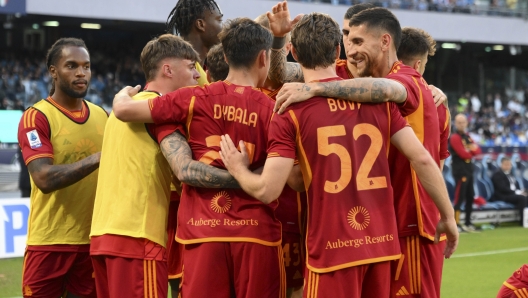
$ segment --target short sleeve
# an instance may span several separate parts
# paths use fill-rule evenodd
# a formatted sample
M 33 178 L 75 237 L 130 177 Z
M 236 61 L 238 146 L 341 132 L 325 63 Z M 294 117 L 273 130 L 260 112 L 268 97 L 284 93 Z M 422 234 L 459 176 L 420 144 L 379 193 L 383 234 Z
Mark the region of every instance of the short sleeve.
M 23 158 L 26 165 L 32 161 L 39 158 L 54 158 L 53 151 L 53 147 L 50 140 L 50 128 L 48 120 L 43 113 L 33 108 L 28 108 L 23 114 L 19 124 L 18 133 L 18 139 L 19 145 L 22 151 Z
M 278 157 L 282 157 L 296 159 L 296 129 L 290 116 L 287 112 L 281 115 L 275 114 L 271 121 L 269 128 L 268 135 L 268 158 Z
M 148 127 L 149 131 L 159 144 L 166 137 L 176 131 L 183 135 L 184 136 L 186 136 L 185 129 L 184 131 L 183 125 L 175 123 L 167 123 L 163 124 L 150 124 Z
M 398 106 L 402 116 L 405 117 L 415 112 L 419 105 L 419 100 L 418 96 L 419 92 L 419 86 L 412 81 L 412 76 L 407 74 L 395 73 L 391 73 L 386 78 L 394 80 L 398 82 L 404 86 L 407 92 L 407 97 L 406 101 Z
M 189 115 L 189 111 L 192 110 L 195 98 L 193 92 L 193 88 L 189 88 L 182 88 L 170 93 L 165 94 L 165 95 L 149 99 L 149 106 L 151 110 L 151 115 L 155 124 L 174 123 L 184 123 Z
M 391 137 L 397 132 L 407 126 L 409 126 L 407 122 L 402 116 L 396 104 L 392 102 L 388 102 L 390 103 L 386 103 L 389 105 L 390 119 L 390 135 Z

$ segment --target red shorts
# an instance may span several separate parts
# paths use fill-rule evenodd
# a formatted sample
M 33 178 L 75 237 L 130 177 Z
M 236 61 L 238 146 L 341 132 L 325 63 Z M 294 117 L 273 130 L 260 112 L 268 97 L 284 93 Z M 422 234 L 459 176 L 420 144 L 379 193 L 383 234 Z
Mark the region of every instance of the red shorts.
M 524 264 L 522 267 L 515 271 L 511 277 L 503 283 L 503 285 L 499 291 L 497 298 L 517 298 L 519 297 L 524 298 L 528 298 L 528 265 Z
M 286 288 L 297 288 L 303 286 L 304 282 L 303 276 L 304 270 L 304 264 L 305 260 L 301 236 L 299 233 L 283 232 L 282 235 L 282 246 L 284 254 L 284 263 L 286 274 Z
M 371 298 L 388 297 L 390 288 L 390 261 L 382 262 L 350 267 L 326 273 L 315 273 L 307 268 L 305 272 L 306 280 L 303 295 L 304 298 L 332 297 L 333 298 Z
M 126 258 L 108 255 L 92 255 L 92 260 L 96 278 L 97 294 L 98 298 L 137 297 L 153 298 L 156 297 L 167 297 L 168 287 L 168 282 L 167 265 L 166 261 L 148 260 L 142 259 Z
M 84 252 L 65 252 L 43 251 L 26 251 L 24 259 L 23 272 L 23 293 L 24 297 L 61 297 L 65 291 L 78 296 L 89 297 L 96 297 L 95 284 L 93 276 L 93 269 L 90 257 L 88 251 Z
M 169 205 L 168 222 L 167 228 L 168 236 L 167 250 L 168 254 L 168 279 L 177 279 L 181 278 L 182 273 L 183 261 L 183 257 L 184 245 L 179 243 L 175 241 L 176 230 L 177 226 L 177 214 L 180 201 L 171 200 Z
M 440 297 L 440 291 L 442 272 L 444 257 L 443 252 L 446 244 L 445 240 L 437 244 L 430 240 L 419 236 L 400 237 L 400 245 L 402 253 L 402 257 L 398 260 L 391 261 L 391 297 L 409 295 L 412 297 L 432 298 Z
M 201 297 L 230 298 L 228 297 L 247 298 L 260 297 L 281 298 L 285 297 L 285 275 L 283 263 L 283 254 L 280 246 L 267 246 L 255 243 L 245 242 L 208 242 L 204 243 L 185 245 L 184 272 L 182 280 L 182 296 Z

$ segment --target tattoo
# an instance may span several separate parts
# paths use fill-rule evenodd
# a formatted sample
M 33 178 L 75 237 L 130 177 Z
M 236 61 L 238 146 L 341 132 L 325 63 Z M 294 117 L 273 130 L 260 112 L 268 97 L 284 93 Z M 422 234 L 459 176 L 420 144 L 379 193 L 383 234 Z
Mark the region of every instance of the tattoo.
M 230 175 L 228 171 L 217 168 L 192 159 L 192 153 L 186 139 L 179 132 L 174 132 L 163 139 L 160 145 L 163 154 L 167 160 L 173 172 L 180 181 L 194 187 L 215 188 L 240 188 L 238 182 Z
M 95 153 L 77 162 L 70 164 L 53 165 L 53 160 L 50 158 L 41 158 L 31 161 L 28 165 L 28 169 L 36 184 L 42 192 L 47 193 L 62 189 L 78 182 L 90 174 L 99 167 L 100 153 Z
M 320 83 L 316 83 L 319 91 L 316 92 L 318 96 L 330 97 L 352 101 L 359 102 L 366 102 L 379 103 L 388 101 L 392 101 L 398 103 L 404 103 L 407 97 L 407 93 L 405 88 L 397 83 L 387 79 L 371 78 L 361 78 L 357 79 Z
M 273 81 L 281 84 L 291 82 L 304 82 L 304 78 L 301 67 L 298 63 L 287 62 L 287 55 L 286 50 L 282 49 L 280 50 L 271 50 L 270 60 L 271 58 L 270 68 L 268 74 L 269 79 Z

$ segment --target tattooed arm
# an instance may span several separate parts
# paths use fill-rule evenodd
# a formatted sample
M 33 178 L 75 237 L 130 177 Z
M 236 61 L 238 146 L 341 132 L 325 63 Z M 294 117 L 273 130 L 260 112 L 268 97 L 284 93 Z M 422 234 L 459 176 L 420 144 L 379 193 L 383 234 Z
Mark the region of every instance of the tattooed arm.
M 278 93 L 275 105 L 275 111 L 281 113 L 290 105 L 296 102 L 303 101 L 315 96 L 320 96 L 336 98 L 358 102 L 370 102 L 377 103 L 391 101 L 399 103 L 405 102 L 407 95 L 406 88 L 398 82 L 390 79 L 380 78 L 357 78 L 350 80 L 345 80 L 329 82 L 305 83 L 295 83 L 285 84 Z
M 301 67 L 298 63 L 288 62 L 286 58 L 287 54 L 286 50 L 283 48 L 279 50 L 272 48 L 270 56 L 271 57 L 270 68 L 268 74 L 269 79 L 273 81 L 281 84 L 291 82 L 304 82 L 304 78 Z
M 98 152 L 83 159 L 77 162 L 70 164 L 53 165 L 53 160 L 50 158 L 39 158 L 32 161 L 28 164 L 28 170 L 36 185 L 43 193 L 47 194 L 71 185 L 83 179 L 99 167 L 101 152 Z
M 240 188 L 238 182 L 226 171 L 203 163 L 192 159 L 192 153 L 186 139 L 179 132 L 174 132 L 164 138 L 160 144 L 161 149 L 163 154 L 167 160 L 174 174 L 178 180 L 191 186 L 209 188 Z

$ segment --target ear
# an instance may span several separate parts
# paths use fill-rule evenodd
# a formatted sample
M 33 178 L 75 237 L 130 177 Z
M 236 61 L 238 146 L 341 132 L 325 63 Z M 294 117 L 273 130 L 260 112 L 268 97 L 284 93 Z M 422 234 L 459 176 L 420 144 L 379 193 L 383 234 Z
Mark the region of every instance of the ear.
M 381 37 L 381 45 L 382 51 L 388 51 L 391 47 L 392 42 L 392 38 L 389 33 L 384 33 Z
M 340 44 L 336 46 L 336 58 L 335 58 L 336 60 L 340 58 L 341 46 Z
M 295 61 L 298 61 L 298 57 L 297 54 L 295 47 L 294 48 L 292 44 L 291 51 L 292 55 Z
M 206 26 L 205 21 L 202 19 L 197 19 L 195 22 L 195 26 L 198 31 L 201 32 L 205 32 L 205 28 Z
M 224 60 L 226 63 L 227 64 L 229 65 L 228 59 L 227 58 L 225 54 L 226 53 L 223 54 Z
M 173 77 L 174 73 L 170 66 L 167 64 L 162 64 L 161 69 L 161 71 L 164 77 L 165 76 L 171 78 Z
M 422 60 L 421 62 L 421 59 L 419 59 L 415 61 L 412 66 L 416 71 L 419 71 L 421 64 Z
M 289 42 L 285 45 L 286 55 L 287 55 L 289 54 L 292 48 L 292 46 L 291 42 Z
M 261 50 L 258 57 L 258 66 L 261 67 L 266 67 L 268 58 L 269 60 L 268 53 L 266 50 Z
M 48 70 L 49 70 L 50 75 L 53 79 L 57 79 L 57 70 L 55 66 L 51 65 Z
M 204 72 L 206 73 L 206 77 L 208 82 L 213 82 L 212 78 L 211 78 L 209 70 L 208 69 Z

